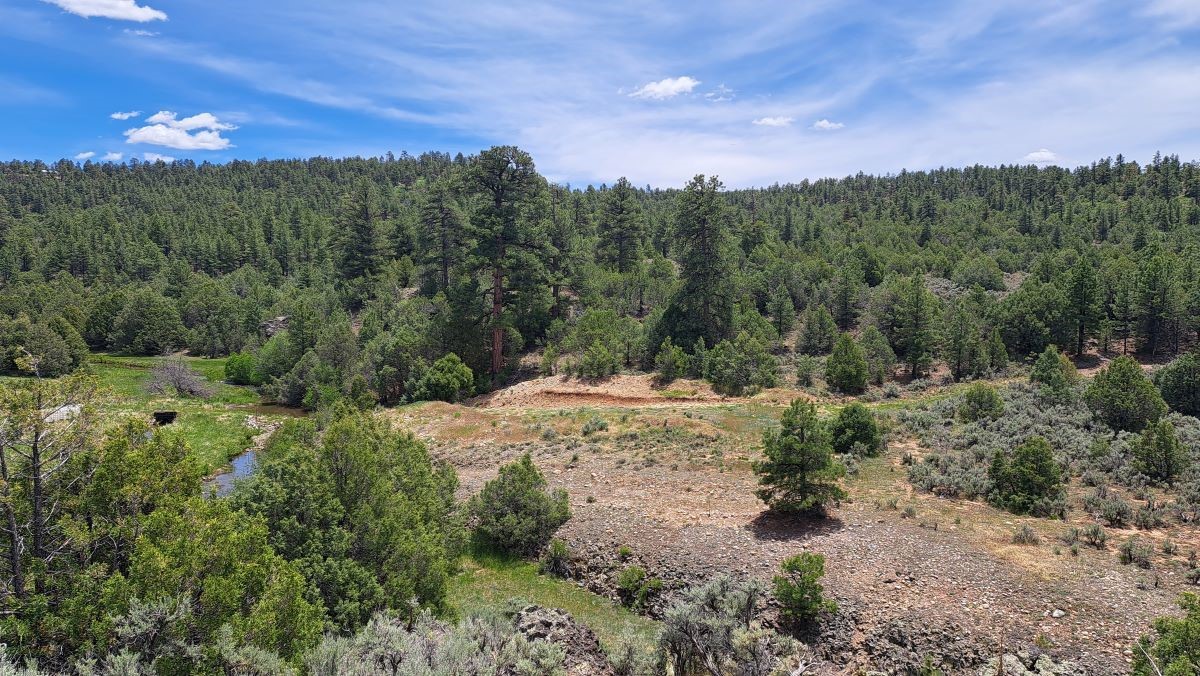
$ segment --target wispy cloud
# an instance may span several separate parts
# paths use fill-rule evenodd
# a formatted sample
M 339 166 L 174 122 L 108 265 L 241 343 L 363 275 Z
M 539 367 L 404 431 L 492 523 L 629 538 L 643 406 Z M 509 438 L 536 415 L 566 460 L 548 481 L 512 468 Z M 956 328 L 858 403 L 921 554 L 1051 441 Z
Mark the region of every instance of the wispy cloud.
M 221 136 L 221 132 L 236 129 L 235 125 L 222 122 L 211 113 L 202 113 L 181 119 L 173 111 L 160 111 L 146 119 L 148 125 L 128 130 L 124 133 L 128 143 L 157 145 L 180 150 L 222 150 L 231 147 L 229 139 Z
M 127 112 L 115 112 L 110 115 L 110 118 L 117 120 L 126 120 L 137 117 L 141 115 L 141 111 L 129 111 Z
M 673 78 L 667 78 L 646 84 L 629 94 L 630 97 L 637 98 L 660 100 L 670 98 L 693 91 L 701 82 L 689 76 L 681 76 Z
M 117 152 L 108 152 L 101 157 L 101 161 L 111 162 L 115 162 L 123 160 L 123 153 Z
M 77 153 L 74 157 L 75 160 L 83 161 L 92 158 L 97 154 L 93 151 L 85 151 L 83 152 Z
M 42 1 L 55 5 L 68 12 L 86 18 L 96 17 L 137 22 L 147 22 L 168 19 L 166 13 L 148 6 L 139 5 L 133 0 L 44 0 Z
M 160 154 L 152 152 L 145 152 L 143 155 L 144 160 L 150 162 L 156 162 L 160 161 L 168 163 L 176 161 L 175 157 Z
M 840 122 L 833 122 L 827 119 L 818 119 L 811 126 L 812 129 L 822 131 L 832 131 L 844 128 L 844 124 Z
M 794 121 L 794 117 L 782 116 L 771 116 L 758 118 L 752 121 L 752 124 L 759 126 L 772 127 L 786 127 L 791 125 Z

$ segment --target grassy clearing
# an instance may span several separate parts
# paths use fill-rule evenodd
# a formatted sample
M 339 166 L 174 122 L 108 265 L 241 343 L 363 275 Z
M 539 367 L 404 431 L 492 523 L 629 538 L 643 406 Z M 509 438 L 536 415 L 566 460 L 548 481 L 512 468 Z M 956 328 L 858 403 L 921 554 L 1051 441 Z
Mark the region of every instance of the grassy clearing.
M 151 357 L 130 357 L 96 354 L 87 368 L 98 378 L 102 391 L 98 406 L 105 426 L 121 418 L 136 417 L 148 419 L 153 412 L 166 410 L 179 412 L 172 429 L 184 437 L 202 469 L 207 473 L 216 472 L 234 456 L 249 447 L 254 432 L 246 426 L 247 418 L 254 414 L 265 422 L 281 421 L 287 416 L 285 411 L 259 408 L 260 396 L 250 388 L 223 383 L 225 359 L 183 358 L 189 366 L 203 375 L 214 389 L 214 396 L 204 400 L 152 394 L 147 389 L 153 367 L 160 359 Z M 3 378 L 0 382 L 16 382 L 18 378 Z
M 477 554 L 464 559 L 462 572 L 451 579 L 449 601 L 463 616 L 479 612 L 502 610 L 516 598 L 546 607 L 563 609 L 593 630 L 607 649 L 629 639 L 646 652 L 652 651 L 659 629 L 659 623 L 636 614 L 570 582 L 541 575 L 535 563 Z

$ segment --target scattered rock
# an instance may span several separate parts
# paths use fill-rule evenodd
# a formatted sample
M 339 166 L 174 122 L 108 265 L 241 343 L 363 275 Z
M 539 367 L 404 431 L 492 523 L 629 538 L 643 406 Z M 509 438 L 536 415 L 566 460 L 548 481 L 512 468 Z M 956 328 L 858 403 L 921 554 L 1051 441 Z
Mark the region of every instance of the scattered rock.
M 610 676 L 614 673 L 595 633 L 583 624 L 576 622 L 571 615 L 561 610 L 545 608 L 531 604 L 519 611 L 513 619 L 516 630 L 531 640 L 543 640 L 560 645 L 566 652 L 565 666 L 570 676 Z

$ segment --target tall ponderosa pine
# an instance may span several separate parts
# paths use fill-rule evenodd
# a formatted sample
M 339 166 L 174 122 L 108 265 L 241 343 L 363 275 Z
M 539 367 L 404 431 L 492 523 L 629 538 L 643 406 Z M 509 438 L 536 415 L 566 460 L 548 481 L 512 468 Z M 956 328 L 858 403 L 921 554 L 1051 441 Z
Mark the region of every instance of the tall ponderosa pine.
M 935 300 L 930 292 L 926 290 L 923 278 L 919 275 L 915 275 L 910 279 L 902 283 L 896 311 L 897 344 L 909 369 L 909 376 L 914 379 L 923 375 L 930 365 L 934 343 L 933 332 Z
M 625 177 L 621 177 L 604 196 L 599 215 L 599 231 L 600 243 L 598 259 L 611 264 L 622 274 L 630 272 L 640 259 L 645 226 L 645 217 L 635 189 Z
M 464 218 L 456 196 L 456 181 L 451 174 L 438 179 L 431 184 L 420 205 L 419 224 L 420 239 L 425 255 L 425 261 L 436 274 L 436 290 L 445 294 L 449 288 L 452 274 L 465 256 L 465 235 Z
M 386 245 L 379 190 L 373 183 L 364 179 L 357 182 L 351 192 L 344 196 L 339 209 L 333 234 L 333 244 L 336 254 L 338 272 L 347 280 L 354 280 L 377 272 L 385 258 Z
M 476 239 L 474 253 L 477 268 L 489 270 L 491 279 L 491 373 L 493 386 L 498 385 L 504 368 L 504 352 L 507 329 L 505 311 L 510 298 L 506 283 L 516 268 L 524 266 L 527 273 L 538 266 L 538 257 L 531 255 L 541 247 L 538 223 L 529 218 L 528 209 L 542 188 L 542 181 L 529 154 L 514 146 L 497 146 L 479 154 L 471 174 L 473 185 L 481 194 L 481 202 L 471 221 L 471 230 Z
M 1075 350 L 1076 354 L 1083 354 L 1087 337 L 1095 333 L 1099 325 L 1101 315 L 1099 287 L 1099 280 L 1093 265 L 1087 258 L 1081 258 L 1071 270 L 1067 278 L 1066 287 L 1068 320 L 1074 325 L 1076 339 Z
M 1158 254 L 1151 257 L 1142 264 L 1138 273 L 1135 300 L 1143 346 L 1147 353 L 1157 355 L 1165 343 L 1172 328 L 1172 320 L 1176 317 L 1179 301 L 1172 261 L 1162 254 Z
M 717 177 L 706 178 L 699 174 L 690 181 L 678 197 L 675 230 L 676 241 L 681 250 L 679 261 L 682 285 L 670 302 L 659 324 L 659 335 L 672 337 L 676 345 L 693 345 L 699 338 L 709 348 L 732 335 L 734 301 L 731 288 L 734 271 L 730 251 L 731 245 L 730 230 L 721 184 Z

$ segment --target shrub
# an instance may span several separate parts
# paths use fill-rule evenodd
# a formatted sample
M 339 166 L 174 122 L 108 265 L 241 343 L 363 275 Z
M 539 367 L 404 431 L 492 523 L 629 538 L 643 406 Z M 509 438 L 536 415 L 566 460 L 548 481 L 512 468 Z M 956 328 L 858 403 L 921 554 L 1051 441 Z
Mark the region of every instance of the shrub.
M 1030 373 L 1030 381 L 1039 385 L 1045 393 L 1051 396 L 1060 398 L 1067 397 L 1077 383 L 1078 375 L 1073 365 L 1065 355 L 1059 352 L 1056 346 L 1050 344 L 1038 357 Z
M 594 416 L 586 421 L 581 430 L 582 436 L 589 436 L 594 433 L 608 430 L 608 423 L 603 419 L 598 416 Z
M 777 385 L 777 365 L 775 360 L 759 342 L 744 331 L 733 341 L 722 341 L 707 352 L 704 368 L 704 378 L 713 384 L 714 390 L 722 394 L 739 395 L 748 390 L 754 390 Z
M 1200 417 L 1200 352 L 1192 352 L 1176 359 L 1159 370 L 1155 375 L 1154 382 L 1158 387 L 1165 402 L 1174 410 L 1185 415 Z
M 193 396 L 200 398 L 206 398 L 212 396 L 214 392 L 212 388 L 201 374 L 191 368 L 180 358 L 164 359 L 152 369 L 150 381 L 146 388 L 153 394 L 169 395 L 173 394 L 183 397 Z
M 1013 544 L 1028 545 L 1036 545 L 1040 543 L 1040 536 L 1029 524 L 1024 524 L 1016 530 L 1012 537 Z
M 994 488 L 989 499 L 1000 506 L 1016 513 L 1032 513 L 1042 500 L 1061 498 L 1063 482 L 1061 469 L 1055 461 L 1049 444 L 1044 438 L 1036 436 L 1028 439 L 1016 449 L 1011 460 L 1001 451 L 996 451 L 988 474 Z
M 833 448 L 836 452 L 846 454 L 853 452 L 857 445 L 864 456 L 874 456 L 880 453 L 884 445 L 882 434 L 873 414 L 861 403 L 853 403 L 843 408 L 831 423 L 830 428 Z
M 413 390 L 412 398 L 417 401 L 426 400 L 456 402 L 471 395 L 474 387 L 474 377 L 470 368 L 454 353 L 449 353 L 436 361 L 422 374 Z
M 810 355 L 798 355 L 795 360 L 797 385 L 801 387 L 812 387 L 817 376 L 820 370 L 820 363 L 818 359 Z
M 688 356 L 682 348 L 673 344 L 669 336 L 663 342 L 655 358 L 655 366 L 661 381 L 665 383 L 671 382 L 685 374 L 688 369 Z
M 623 604 L 627 607 L 635 609 L 642 609 L 653 596 L 661 591 L 662 583 L 660 579 L 650 577 L 642 567 L 635 565 L 630 565 L 619 574 L 617 582 L 617 590 Z
M 258 370 L 257 358 L 251 353 L 247 352 L 240 352 L 229 356 L 224 367 L 225 380 L 233 384 L 254 386 L 261 385 L 263 381 L 262 377 Z
M 819 554 L 806 552 L 786 559 L 781 565 L 781 573 L 773 578 L 774 594 L 781 607 L 781 614 L 787 619 L 795 623 L 802 623 L 810 621 L 822 612 L 836 612 L 838 606 L 832 600 L 824 598 L 820 579 L 824 574 L 825 557 Z
M 826 503 L 844 498 L 846 494 L 837 483 L 846 470 L 832 458 L 832 447 L 825 427 L 817 420 L 816 409 L 812 403 L 795 400 L 783 414 L 780 430 L 768 430 L 764 435 L 764 460 L 754 463 L 754 470 L 759 476 L 760 487 L 756 493 L 770 508 L 784 512 L 820 511 Z
M 563 578 L 569 577 L 571 572 L 571 556 L 567 543 L 559 538 L 552 538 L 542 555 L 540 562 L 541 573 Z
M 579 376 L 591 378 L 600 378 L 609 376 L 614 374 L 619 370 L 620 366 L 618 359 L 602 342 L 595 342 L 586 349 L 578 363 L 577 370 Z
M 1084 509 L 1091 514 L 1102 519 L 1112 527 L 1121 527 L 1128 523 L 1133 517 L 1133 510 L 1129 504 L 1118 496 L 1110 494 L 1106 487 L 1101 486 L 1084 497 L 1083 502 Z
M 849 334 L 842 334 L 837 340 L 826 362 L 825 374 L 826 380 L 831 387 L 840 392 L 854 394 L 860 393 L 866 388 L 868 377 L 868 366 L 863 349 L 857 344 Z
M 1084 400 L 1101 421 L 1113 429 L 1120 431 L 1138 432 L 1151 422 L 1155 422 L 1166 412 L 1167 406 L 1159 392 L 1147 378 L 1138 364 L 1129 357 L 1123 356 L 1114 360 L 1097 374 L 1085 390 Z
M 1135 564 L 1140 567 L 1147 569 L 1151 567 L 1151 561 L 1153 554 L 1153 549 L 1138 537 L 1134 536 L 1121 543 L 1118 553 L 1119 562 L 1124 565 Z
M 1176 434 L 1175 427 L 1167 419 L 1147 424 L 1133 448 L 1134 464 L 1137 470 L 1153 479 L 1164 482 L 1171 482 L 1186 468 L 1189 458 Z
M 1187 592 L 1180 596 L 1178 603 L 1186 614 L 1181 618 L 1167 616 L 1156 619 L 1153 626 L 1158 637 L 1154 640 L 1146 636 L 1140 638 L 1133 652 L 1132 673 L 1136 676 L 1170 676 L 1194 674 L 1200 662 L 1200 597 L 1193 593 Z
M 666 669 L 655 673 L 696 674 L 702 673 L 731 674 L 746 674 L 789 673 L 799 666 L 796 662 L 797 645 L 794 640 L 759 625 L 754 619 L 764 592 L 756 581 L 740 581 L 722 575 L 704 584 L 685 591 L 679 601 L 665 611 L 658 649 Z M 745 669 L 752 664 L 758 669 L 755 673 Z
M 1082 535 L 1084 541 L 1091 546 L 1097 549 L 1104 549 L 1106 545 L 1108 537 L 1107 533 L 1101 525 L 1097 524 L 1092 524 L 1083 530 Z
M 975 422 L 985 420 L 995 420 L 1003 414 L 1004 408 L 1003 400 L 994 388 L 984 383 L 975 383 L 964 394 L 957 410 L 958 417 L 962 420 L 968 422 Z
M 533 463 L 529 454 L 525 454 L 521 459 L 500 468 L 498 477 L 486 483 L 480 493 L 471 498 L 468 508 L 477 532 L 490 544 L 505 552 L 519 554 L 533 554 L 547 543 L 551 536 L 570 516 L 568 497 L 564 490 L 549 491 L 545 477 Z

